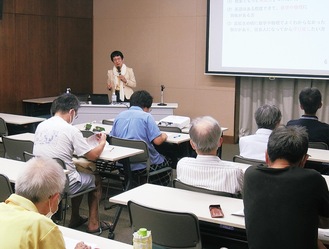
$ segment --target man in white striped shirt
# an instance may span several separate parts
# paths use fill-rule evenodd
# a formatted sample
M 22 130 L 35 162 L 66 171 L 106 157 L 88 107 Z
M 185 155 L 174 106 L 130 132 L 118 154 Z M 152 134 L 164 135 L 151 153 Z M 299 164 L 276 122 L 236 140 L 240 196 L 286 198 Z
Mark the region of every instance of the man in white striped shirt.
M 197 158 L 188 157 L 182 158 L 177 165 L 177 179 L 186 184 L 217 191 L 228 192 L 236 195 L 241 193 L 243 184 L 243 170 L 235 166 L 233 162 L 225 161 L 221 160 L 217 155 L 217 150 L 222 144 L 223 140 L 222 135 L 222 131 L 217 121 L 213 118 L 209 116 L 206 116 L 197 118 L 193 121 L 189 132 L 191 140 L 190 141 L 192 148 L 197 152 Z

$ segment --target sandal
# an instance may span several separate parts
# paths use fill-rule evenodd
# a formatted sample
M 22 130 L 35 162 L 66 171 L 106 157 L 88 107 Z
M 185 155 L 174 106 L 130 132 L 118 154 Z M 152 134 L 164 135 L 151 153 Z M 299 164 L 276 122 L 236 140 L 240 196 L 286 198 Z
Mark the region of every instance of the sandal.
M 87 217 L 83 217 L 81 215 L 78 221 L 74 223 L 71 223 L 67 226 L 70 228 L 76 228 L 82 225 L 88 221 L 88 218 Z
M 100 235 L 103 231 L 108 230 L 113 228 L 113 223 L 104 221 L 101 221 L 100 223 L 100 227 L 97 229 L 91 230 L 87 229 L 86 232 L 88 233 Z

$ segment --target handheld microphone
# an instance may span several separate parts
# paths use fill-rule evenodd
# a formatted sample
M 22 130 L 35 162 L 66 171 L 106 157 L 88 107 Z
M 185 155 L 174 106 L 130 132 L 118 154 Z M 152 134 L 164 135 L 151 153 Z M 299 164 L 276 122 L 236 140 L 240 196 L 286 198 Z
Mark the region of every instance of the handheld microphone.
M 116 67 L 119 75 L 121 75 L 121 69 L 118 65 L 118 67 Z

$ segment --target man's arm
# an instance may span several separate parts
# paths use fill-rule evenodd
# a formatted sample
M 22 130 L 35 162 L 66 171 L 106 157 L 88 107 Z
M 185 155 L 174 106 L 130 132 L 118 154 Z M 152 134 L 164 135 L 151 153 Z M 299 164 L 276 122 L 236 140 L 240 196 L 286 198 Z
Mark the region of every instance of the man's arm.
M 159 137 L 154 138 L 152 142 L 156 145 L 160 145 L 164 142 L 165 142 L 168 136 L 166 136 L 168 135 L 164 133 L 160 133 L 162 134 L 158 136 Z
M 88 160 L 93 161 L 97 160 L 101 154 L 106 144 L 106 134 L 102 133 L 98 133 L 97 136 L 99 143 L 97 146 L 85 154 L 85 156 Z

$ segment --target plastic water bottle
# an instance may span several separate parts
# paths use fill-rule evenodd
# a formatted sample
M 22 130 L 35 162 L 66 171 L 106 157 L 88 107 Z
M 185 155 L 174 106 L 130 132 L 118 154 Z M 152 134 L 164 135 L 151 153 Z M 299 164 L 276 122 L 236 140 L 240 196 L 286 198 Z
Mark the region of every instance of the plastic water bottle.
M 152 240 L 151 231 L 149 231 L 145 228 L 140 228 L 138 231 L 133 234 L 133 248 L 136 249 L 152 249 Z
M 117 97 L 115 93 L 113 93 L 112 96 L 111 100 L 112 104 L 116 104 L 117 100 Z

